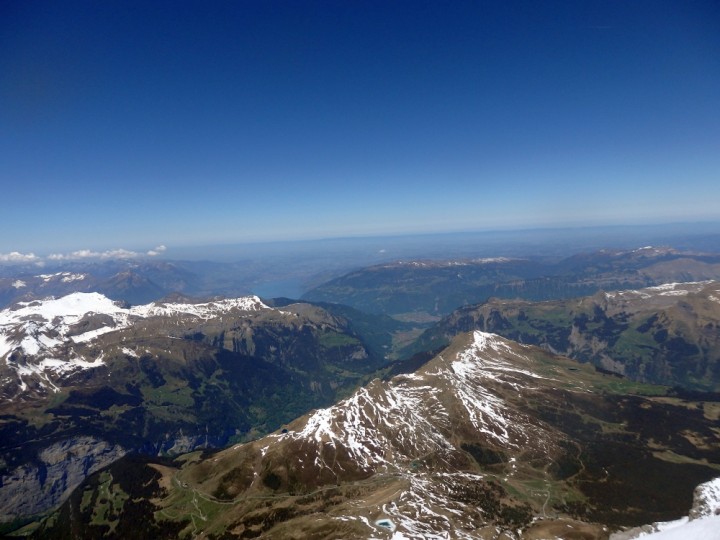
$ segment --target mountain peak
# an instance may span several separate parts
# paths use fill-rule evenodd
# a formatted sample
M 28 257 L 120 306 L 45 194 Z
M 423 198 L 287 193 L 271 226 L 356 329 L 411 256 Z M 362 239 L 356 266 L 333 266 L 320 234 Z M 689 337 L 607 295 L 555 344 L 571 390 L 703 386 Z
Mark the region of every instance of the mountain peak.
M 466 449 L 480 449 L 508 465 L 508 475 L 516 474 L 516 461 L 528 453 L 545 457 L 548 467 L 558 452 L 558 441 L 562 438 L 548 426 L 531 418 L 504 397 L 508 392 L 533 392 L 544 383 L 552 385 L 552 379 L 533 371 L 531 354 L 548 355 L 539 350 L 522 346 L 492 334 L 477 332 L 458 337 L 450 347 L 414 374 L 399 375 L 388 381 L 375 380 L 334 406 L 316 411 L 291 423 L 282 431 L 243 446 L 237 446 L 214 455 L 212 461 L 186 471 L 186 477 L 197 481 L 198 491 L 223 500 L 235 500 L 267 489 L 312 491 L 343 482 L 373 482 L 398 486 L 400 497 L 382 507 L 386 516 L 407 534 L 438 534 L 439 519 L 454 531 L 477 526 L 483 519 L 464 496 L 448 497 L 448 493 L 493 490 Z M 420 517 L 431 509 L 434 517 Z M 347 519 L 359 519 L 353 512 Z M 445 523 L 451 519 L 457 526 Z

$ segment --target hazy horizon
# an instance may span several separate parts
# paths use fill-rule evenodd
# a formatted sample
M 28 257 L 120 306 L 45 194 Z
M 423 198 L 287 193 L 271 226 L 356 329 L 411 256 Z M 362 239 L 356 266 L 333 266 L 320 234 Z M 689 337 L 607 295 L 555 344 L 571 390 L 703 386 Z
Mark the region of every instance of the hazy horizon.
M 0 264 L 42 263 L 49 264 L 125 259 L 142 259 L 232 262 L 247 259 L 260 259 L 264 257 L 310 256 L 315 253 L 342 255 L 349 257 L 350 264 L 358 258 L 388 260 L 412 257 L 441 258 L 445 256 L 559 256 L 602 249 L 625 249 L 642 247 L 650 241 L 656 246 L 673 246 L 682 248 L 720 250 L 720 222 L 684 222 L 640 225 L 619 225 L 522 229 L 499 229 L 378 235 L 315 238 L 298 240 L 282 240 L 208 244 L 200 245 L 120 246 L 73 249 L 65 251 L 57 250 L 0 253 Z

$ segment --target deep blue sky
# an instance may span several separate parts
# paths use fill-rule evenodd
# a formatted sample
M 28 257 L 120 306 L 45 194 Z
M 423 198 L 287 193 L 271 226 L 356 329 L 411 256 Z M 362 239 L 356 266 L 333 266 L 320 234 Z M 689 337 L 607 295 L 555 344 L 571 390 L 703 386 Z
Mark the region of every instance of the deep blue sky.
M 720 2 L 687 0 L 527 2 L 260 1 L 256 2 L 4 1 L 0 3 L 0 177 L 2 181 L 0 253 L 172 246 L 255 240 L 579 225 L 720 220 Z

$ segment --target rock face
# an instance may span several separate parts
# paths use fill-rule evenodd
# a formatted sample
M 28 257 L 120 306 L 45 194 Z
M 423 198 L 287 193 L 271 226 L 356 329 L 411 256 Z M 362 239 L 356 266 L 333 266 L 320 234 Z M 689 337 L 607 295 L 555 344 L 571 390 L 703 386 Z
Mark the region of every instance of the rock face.
M 38 454 L 38 462 L 21 466 L 2 476 L 0 482 L 0 520 L 7 521 L 20 517 L 38 514 L 61 503 L 87 476 L 115 461 L 127 453 L 121 446 L 111 444 L 99 439 L 83 436 L 64 440 L 46 447 Z
M 720 516 L 720 476 L 712 481 L 702 484 L 696 489 L 694 494 L 693 505 L 690 511 L 689 516 L 690 520 L 713 516 Z

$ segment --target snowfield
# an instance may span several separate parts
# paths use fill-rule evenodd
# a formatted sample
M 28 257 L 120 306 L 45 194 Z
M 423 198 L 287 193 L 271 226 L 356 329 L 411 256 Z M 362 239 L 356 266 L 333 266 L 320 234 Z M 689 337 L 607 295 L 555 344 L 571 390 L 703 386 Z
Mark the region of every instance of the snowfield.
M 720 539 L 720 516 L 710 516 L 690 521 L 686 518 L 676 522 L 672 522 L 658 532 L 639 536 L 638 538 L 646 538 L 650 540 L 716 540 Z

